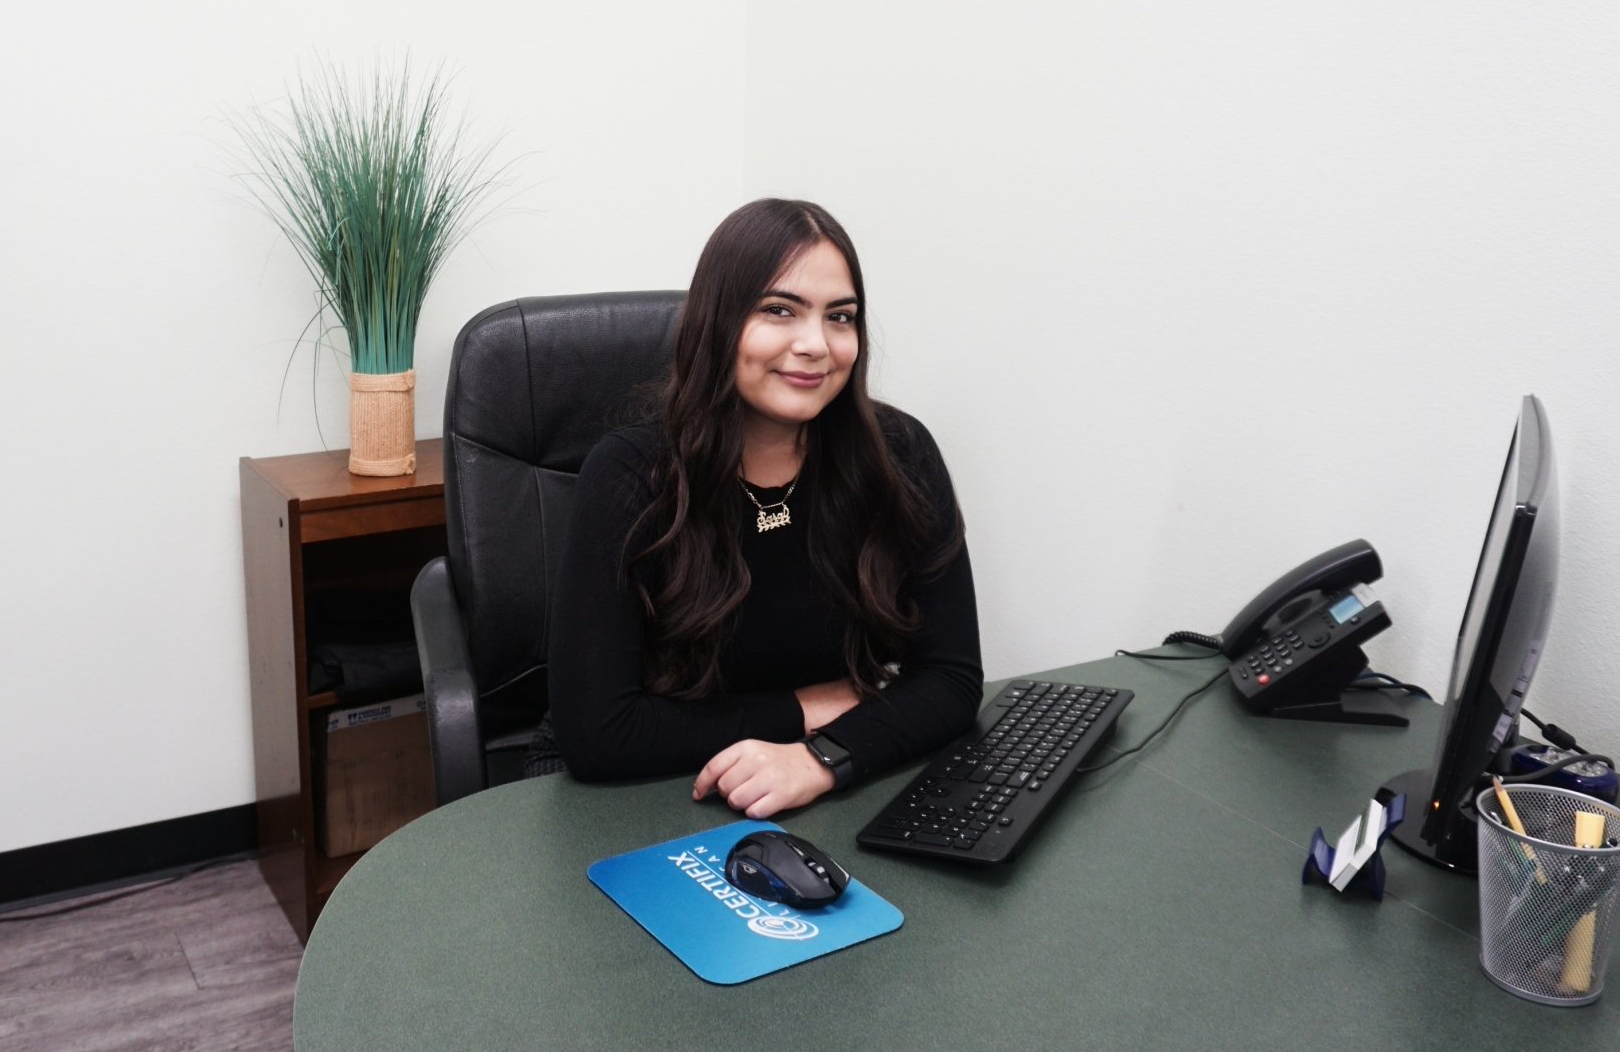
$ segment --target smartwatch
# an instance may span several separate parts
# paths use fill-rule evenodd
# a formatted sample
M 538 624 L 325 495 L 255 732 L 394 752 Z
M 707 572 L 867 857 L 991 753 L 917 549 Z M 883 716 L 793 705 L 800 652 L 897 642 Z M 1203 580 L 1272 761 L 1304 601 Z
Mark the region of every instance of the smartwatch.
M 853 778 L 853 766 L 850 752 L 826 734 L 819 732 L 814 732 L 802 740 L 814 758 L 832 772 L 835 780 L 834 789 L 843 789 Z

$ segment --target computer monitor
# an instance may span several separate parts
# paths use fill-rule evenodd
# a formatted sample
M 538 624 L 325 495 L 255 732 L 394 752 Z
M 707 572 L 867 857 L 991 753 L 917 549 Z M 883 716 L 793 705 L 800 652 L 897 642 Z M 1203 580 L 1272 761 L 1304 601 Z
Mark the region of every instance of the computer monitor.
M 1500 751 L 1518 741 L 1518 716 L 1545 645 L 1552 610 L 1559 558 L 1558 497 L 1552 444 L 1544 407 L 1533 394 L 1523 398 L 1455 649 L 1440 738 L 1432 767 L 1397 776 L 1385 788 L 1407 794 L 1407 821 L 1391 834 L 1403 847 L 1429 862 L 1458 872 L 1474 874 L 1477 867 L 1476 829 L 1472 800 L 1487 783 Z

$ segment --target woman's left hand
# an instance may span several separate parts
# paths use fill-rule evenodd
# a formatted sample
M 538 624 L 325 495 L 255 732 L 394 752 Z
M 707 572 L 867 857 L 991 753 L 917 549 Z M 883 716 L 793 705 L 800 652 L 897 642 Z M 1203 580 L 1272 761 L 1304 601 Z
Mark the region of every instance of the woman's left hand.
M 699 773 L 693 787 L 693 798 L 698 801 L 717 789 L 730 807 L 753 819 L 763 819 L 779 811 L 806 805 L 833 788 L 835 783 L 833 772 L 818 762 L 803 743 L 779 744 L 756 740 L 744 740 L 727 747 L 711 759 Z

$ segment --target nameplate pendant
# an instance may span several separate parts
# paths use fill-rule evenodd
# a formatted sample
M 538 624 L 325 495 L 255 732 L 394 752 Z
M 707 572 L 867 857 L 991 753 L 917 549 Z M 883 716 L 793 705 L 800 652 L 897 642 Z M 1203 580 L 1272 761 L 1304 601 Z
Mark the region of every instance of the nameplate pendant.
M 782 504 L 779 511 L 767 512 L 764 508 L 760 508 L 756 522 L 758 532 L 763 533 L 773 529 L 789 525 L 791 521 L 790 512 L 786 505 Z

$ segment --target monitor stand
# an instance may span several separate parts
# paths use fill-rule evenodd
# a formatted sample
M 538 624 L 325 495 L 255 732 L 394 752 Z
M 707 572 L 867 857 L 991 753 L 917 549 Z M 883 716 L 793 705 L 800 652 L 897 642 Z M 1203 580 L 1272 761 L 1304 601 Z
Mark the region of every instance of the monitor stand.
M 1471 823 L 1458 823 L 1458 835 L 1446 844 L 1443 854 L 1436 846 L 1422 839 L 1421 832 L 1429 805 L 1429 795 L 1433 788 L 1434 774 L 1433 769 L 1420 769 L 1406 772 L 1389 780 L 1383 788 L 1393 793 L 1405 793 L 1407 820 L 1392 830 L 1390 836 L 1407 852 L 1432 865 L 1462 875 L 1475 875 L 1477 871 L 1476 827 Z

